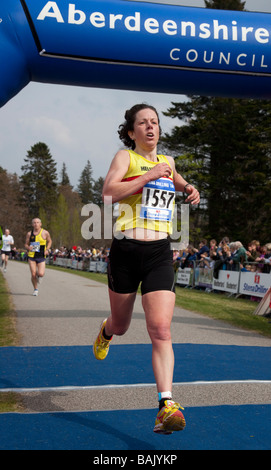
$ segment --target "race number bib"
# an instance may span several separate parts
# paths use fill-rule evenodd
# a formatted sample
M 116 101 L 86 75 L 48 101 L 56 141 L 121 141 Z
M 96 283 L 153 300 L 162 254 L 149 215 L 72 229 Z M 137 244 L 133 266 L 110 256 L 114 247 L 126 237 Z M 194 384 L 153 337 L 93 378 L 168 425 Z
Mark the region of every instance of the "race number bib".
M 142 201 L 141 205 L 140 218 L 155 220 L 160 221 L 171 221 L 172 217 L 172 213 L 174 204 L 175 194 L 175 187 L 173 183 L 170 179 L 166 178 L 162 178 L 148 183 L 143 187 L 142 196 Z
M 40 252 L 40 242 L 31 242 L 30 245 L 30 246 L 34 247 L 32 249 L 32 252 Z

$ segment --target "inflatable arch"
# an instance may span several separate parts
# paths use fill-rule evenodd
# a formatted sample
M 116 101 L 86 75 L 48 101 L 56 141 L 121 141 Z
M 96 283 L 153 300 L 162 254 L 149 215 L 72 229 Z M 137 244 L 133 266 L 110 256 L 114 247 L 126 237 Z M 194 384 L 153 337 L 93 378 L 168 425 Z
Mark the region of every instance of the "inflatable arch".
M 0 0 L 0 56 L 1 64 L 0 87 L 0 106 L 2 106 L 31 81 L 92 87 L 171 93 L 260 98 L 267 99 L 271 97 L 271 14 L 216 10 L 121 0 L 102 1 L 98 0 Z

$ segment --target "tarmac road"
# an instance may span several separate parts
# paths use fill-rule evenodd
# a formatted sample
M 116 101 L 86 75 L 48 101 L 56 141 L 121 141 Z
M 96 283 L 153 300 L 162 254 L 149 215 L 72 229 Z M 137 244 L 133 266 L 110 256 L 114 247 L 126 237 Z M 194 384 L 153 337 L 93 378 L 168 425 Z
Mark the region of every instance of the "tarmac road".
M 61 352 L 72 346 L 85 346 L 90 363 L 97 368 L 99 363 L 92 356 L 92 345 L 96 337 L 101 321 L 109 315 L 109 303 L 107 286 L 70 273 L 47 269 L 45 277 L 39 287 L 39 297 L 32 297 L 33 291 L 28 264 L 13 261 L 8 263 L 8 269 L 5 275 L 17 315 L 17 329 L 20 335 L 20 346 L 24 348 L 50 348 L 58 347 Z M 52 411 L 103 410 L 108 410 L 125 409 L 157 408 L 157 397 L 156 388 L 153 383 L 142 386 L 138 385 L 116 388 L 86 389 L 82 388 L 66 390 L 57 389 L 45 391 L 28 391 L 22 394 L 26 413 Z M 270 339 L 176 307 L 172 324 L 172 337 L 174 345 L 186 348 L 193 353 L 193 345 L 216 347 L 221 347 L 221 351 L 228 351 L 231 346 L 247 347 L 248 352 L 261 348 L 270 347 L 271 343 Z M 185 407 L 248 404 L 271 404 L 271 383 L 238 381 L 234 383 L 222 383 L 214 380 L 214 383 L 196 384 L 185 383 L 173 385 L 173 397 Z M 139 345 L 135 350 L 140 354 L 141 345 L 151 345 L 146 329 L 144 313 L 141 304 L 141 297 L 137 295 L 132 323 L 125 337 L 114 337 L 112 351 L 117 351 L 117 345 Z M 182 356 L 178 353 L 175 363 L 181 368 Z M 112 371 L 112 385 L 117 371 Z

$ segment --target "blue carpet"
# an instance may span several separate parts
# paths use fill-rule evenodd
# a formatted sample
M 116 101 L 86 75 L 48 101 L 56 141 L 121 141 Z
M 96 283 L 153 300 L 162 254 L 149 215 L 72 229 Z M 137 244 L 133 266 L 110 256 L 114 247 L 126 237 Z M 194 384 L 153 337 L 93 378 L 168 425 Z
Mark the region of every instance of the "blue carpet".
M 78 412 L 67 412 L 32 414 L 20 414 L 14 413 L 0 414 L 0 433 L 1 437 L 0 448 L 4 450 L 137 450 L 163 451 L 167 452 L 181 450 L 271 450 L 271 405 L 244 405 L 242 406 L 192 407 L 185 410 L 187 425 L 184 431 L 167 436 L 161 436 L 153 433 L 153 427 L 156 413 L 155 409 L 120 411 Z
M 98 361 L 93 357 L 92 348 L 87 346 L 49 347 L 12 347 L 0 348 L 0 389 L 7 388 L 31 388 L 69 386 L 87 386 L 113 384 L 154 383 L 151 361 L 151 345 L 147 344 L 139 345 L 111 345 L 110 353 L 105 361 Z M 174 382 L 234 380 L 271 380 L 271 359 L 270 348 L 264 347 L 247 347 L 192 344 L 174 344 L 175 364 Z

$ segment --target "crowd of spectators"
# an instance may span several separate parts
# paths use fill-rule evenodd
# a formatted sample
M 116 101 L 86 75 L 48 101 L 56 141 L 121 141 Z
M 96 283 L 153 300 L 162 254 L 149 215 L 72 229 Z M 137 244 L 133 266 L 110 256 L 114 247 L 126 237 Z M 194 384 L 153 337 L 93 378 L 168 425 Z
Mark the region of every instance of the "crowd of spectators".
M 91 261 L 99 261 L 108 262 L 108 257 L 110 249 L 101 247 L 102 248 L 95 248 L 94 246 L 88 249 L 84 249 L 79 246 L 73 246 L 72 248 L 68 248 L 64 246 L 58 248 L 53 248 L 50 250 L 49 257 L 50 260 L 54 261 L 58 258 L 63 258 L 68 259 L 75 260 L 79 262 L 83 261 L 87 264 Z M 14 247 L 11 253 L 11 258 L 16 260 L 27 261 L 27 252 L 24 250 L 18 250 Z
M 175 249 L 173 259 L 174 267 L 176 271 L 180 268 L 191 267 L 199 267 L 209 269 L 213 269 L 213 276 L 217 278 L 219 269 L 237 271 L 239 270 L 260 272 L 267 273 L 271 273 L 271 242 L 261 246 L 260 242 L 256 240 L 251 240 L 246 249 L 240 241 L 230 242 L 229 237 L 224 237 L 219 243 L 214 239 L 210 240 L 209 245 L 206 239 L 201 239 L 197 248 L 192 245 L 188 245 L 187 249 L 180 252 Z M 87 267 L 91 261 L 102 261 L 107 264 L 110 248 L 106 247 L 99 248 L 92 246 L 91 248 L 85 249 L 79 246 L 74 246 L 71 248 L 63 247 L 51 249 L 49 258 L 54 261 L 58 258 L 63 258 L 75 260 L 79 262 L 82 260 Z M 23 250 L 18 250 L 14 247 L 11 253 L 11 258 L 24 261 L 27 260 L 27 253 Z
M 219 243 L 213 238 L 208 245 L 207 239 L 202 239 L 197 248 L 192 245 L 188 245 L 187 249 L 182 252 L 174 251 L 174 263 L 175 269 L 195 266 L 209 269 L 213 269 L 215 278 L 217 278 L 219 269 L 237 271 L 241 270 L 246 271 L 254 271 L 268 273 L 271 271 L 271 242 L 261 246 L 259 241 L 253 239 L 248 245 L 246 249 L 240 241 L 230 242 L 229 237 L 224 237 Z
M 102 261 L 107 262 L 110 249 L 102 247 L 100 248 L 95 248 L 94 246 L 88 249 L 83 249 L 79 246 L 74 246 L 70 249 L 64 246 L 51 250 L 50 257 L 51 259 L 56 260 L 56 258 L 63 258 L 75 260 L 79 262 L 88 260 L 91 261 Z

